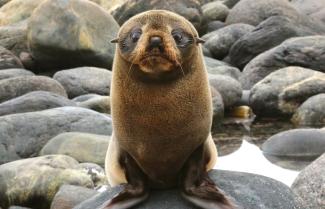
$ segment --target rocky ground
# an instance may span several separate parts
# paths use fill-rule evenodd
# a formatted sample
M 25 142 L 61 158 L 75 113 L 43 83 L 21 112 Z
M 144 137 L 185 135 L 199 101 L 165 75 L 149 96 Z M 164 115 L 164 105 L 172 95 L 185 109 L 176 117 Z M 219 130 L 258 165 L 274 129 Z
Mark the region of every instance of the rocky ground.
M 109 101 L 111 70 L 115 47 L 109 40 L 115 38 L 120 26 L 133 15 L 152 9 L 167 9 L 182 15 L 192 22 L 206 42 L 202 45 L 212 93 L 214 112 L 212 132 L 219 149 L 219 155 L 229 154 L 238 148 L 244 135 L 250 135 L 250 142 L 259 146 L 267 159 L 282 166 L 284 162 L 294 160 L 308 162 L 290 188 L 276 180 L 253 174 L 225 171 L 211 171 L 210 175 L 216 182 L 242 209 L 325 209 L 325 153 L 325 0 L 166 0 L 162 1 L 150 0 L 0 0 L 0 209 L 21 209 L 25 208 L 42 209 L 83 209 L 96 208 L 122 188 L 106 188 L 107 183 L 103 167 L 107 144 L 112 131 Z M 136 208 L 195 208 L 183 201 L 176 190 L 164 191 L 154 191 L 148 202 Z

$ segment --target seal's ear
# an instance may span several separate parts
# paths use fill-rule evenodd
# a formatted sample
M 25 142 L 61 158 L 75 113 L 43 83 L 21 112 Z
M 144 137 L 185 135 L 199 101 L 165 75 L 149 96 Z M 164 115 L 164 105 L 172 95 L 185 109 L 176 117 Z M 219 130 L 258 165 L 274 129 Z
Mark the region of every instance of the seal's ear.
M 114 39 L 113 39 L 109 42 L 114 43 L 118 43 L 119 39 L 120 38 L 116 38 Z
M 196 44 L 200 44 L 201 42 L 201 44 L 205 43 L 205 40 L 202 39 L 198 37 L 195 37 Z

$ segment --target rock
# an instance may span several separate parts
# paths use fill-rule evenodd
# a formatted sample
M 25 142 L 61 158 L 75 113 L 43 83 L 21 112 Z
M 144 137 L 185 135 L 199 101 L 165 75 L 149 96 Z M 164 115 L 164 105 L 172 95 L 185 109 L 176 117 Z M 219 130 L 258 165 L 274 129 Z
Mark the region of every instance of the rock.
M 254 27 L 246 24 L 240 24 L 242 23 L 238 24 L 235 24 L 224 27 L 216 31 L 214 31 L 203 36 L 202 39 L 207 40 L 205 41 L 204 46 L 208 49 L 215 59 L 222 59 L 227 56 L 230 49 L 233 44 L 239 39 L 247 33 L 248 33 L 254 29 Z
M 202 7 L 203 21 L 207 23 L 211 21 L 217 20 L 218 21 L 224 21 L 226 18 L 229 12 L 229 11 L 228 7 L 223 4 L 223 3 L 218 1 L 214 1 L 203 5 Z
M 306 36 L 308 37 L 291 38 L 284 42 L 280 45 L 265 52 L 259 55 L 249 62 L 244 69 L 242 77 L 240 79 L 244 89 L 249 89 L 259 81 L 261 80 L 269 74 L 281 68 L 288 66 L 299 66 L 325 72 L 325 36 Z
M 102 113 L 110 114 L 110 97 L 108 96 L 99 96 L 94 98 L 93 98 L 83 102 L 80 102 L 79 105 L 81 107 L 89 109 Z
M 162 1 L 152 0 L 127 0 L 124 4 L 116 9 L 112 13 L 117 22 L 121 25 L 131 17 L 142 12 L 154 9 L 163 9 L 171 11 L 179 14 L 183 16 L 187 19 L 198 29 L 200 28 L 202 19 L 202 14 L 200 5 L 199 1 L 195 0 L 166 0 Z
M 105 135 L 110 135 L 112 131 L 111 122 L 111 118 L 99 113 L 87 109 L 76 107 L 60 107 L 62 108 L 57 108 L 38 112 L 24 113 L 9 115 L 0 117 L 0 164 L 27 157 L 36 156 L 45 144 L 52 138 L 63 132 L 81 132 Z
M 32 209 L 30 208 L 17 206 L 12 206 L 8 208 L 11 209 Z
M 300 83 L 312 78 L 323 77 L 325 74 L 320 72 L 304 68 L 298 67 L 287 67 L 276 71 L 272 73 L 267 76 L 262 80 L 255 85 L 253 87 L 250 92 L 250 105 L 253 109 L 253 111 L 259 115 L 269 115 L 273 116 L 279 114 L 284 114 L 279 105 L 279 95 L 280 95 L 287 90 L 296 86 Z M 295 96 L 295 98 L 299 98 L 299 96 Z
M 93 66 L 107 68 L 111 67 L 115 49 L 115 45 L 108 42 L 116 37 L 119 27 L 113 17 L 96 4 L 89 1 L 71 0 L 47 0 L 37 8 L 30 18 L 28 26 L 28 44 L 30 48 L 32 56 L 37 64 L 37 70 L 64 69 L 82 66 Z M 50 22 L 52 27 L 43 27 Z
M 315 96 L 311 97 L 302 104 L 297 110 L 293 116 L 291 120 L 296 126 L 304 126 L 321 127 L 325 126 L 325 94 L 323 93 L 324 94 L 319 94 Z
M 14 68 L 10 69 L 0 70 L 0 80 L 6 79 L 9 78 L 17 77 L 22 76 L 32 76 L 35 74 L 30 71 L 23 69 L 17 68 Z
M 221 0 L 224 5 L 225 5 L 229 8 L 233 8 L 240 0 Z
M 299 202 L 296 201 L 294 195 L 288 187 L 279 182 L 269 178 L 257 175 L 245 173 L 218 170 L 214 170 L 209 173 L 212 178 L 218 185 L 224 191 L 235 200 L 240 208 L 259 209 L 276 209 L 274 208 L 297 209 L 302 208 Z M 160 209 L 167 208 L 190 209 L 196 208 L 184 200 L 181 196 L 178 190 L 175 189 L 171 190 L 153 190 L 147 201 L 134 208 L 141 209 L 146 209 L 153 208 Z M 97 208 L 119 191 L 121 190 L 121 187 L 115 187 L 93 197 L 75 207 L 74 209 L 82 209 Z
M 107 178 L 104 170 L 102 167 L 96 164 L 92 163 L 80 163 L 77 168 L 77 169 L 82 171 L 85 173 L 86 173 L 91 176 L 91 178 L 94 183 L 94 185 L 96 188 L 105 186 L 105 188 L 108 184 Z
M 39 6 L 44 0 L 11 0 L 11 1 L 2 7 L 0 9 L 0 26 L 13 24 L 24 20 L 30 17 L 35 8 Z
M 62 185 L 59 190 L 54 197 L 50 209 L 70 209 L 82 202 L 92 197 L 99 193 L 95 190 L 89 189 L 90 188 L 85 188 L 80 186 L 68 185 Z
M 35 91 L 23 95 L 23 96 L 18 97 L 7 101 L 2 103 L 0 103 L 0 116 L 17 113 L 31 112 L 49 109 L 58 107 L 71 106 L 76 106 L 76 103 L 60 95 L 55 94 L 55 93 L 43 91 Z
M 84 95 L 78 96 L 72 99 L 73 101 L 78 102 L 82 102 L 92 99 L 92 98 L 101 97 L 101 95 L 95 94 L 86 94 Z
M 5 79 L 0 81 L 0 102 L 3 102 L 11 99 L 25 94 L 34 91 L 48 91 L 62 96 L 67 97 L 66 93 L 62 85 L 53 79 L 43 76 L 29 76 L 25 77 L 17 77 Z
M 236 4 L 231 10 L 228 15 L 226 20 L 226 24 L 243 23 L 256 26 L 263 21 L 272 16 L 279 16 L 286 17 L 302 27 L 308 28 L 318 34 L 325 33 L 325 29 L 324 25 L 317 21 L 312 19 L 305 15 L 298 12 L 288 1 L 284 0 L 270 0 L 266 1 L 246 0 L 242 0 Z
M 23 66 L 18 57 L 17 57 L 12 53 L 8 50 L 3 47 L 0 46 L 0 70 L 4 69 L 15 68 L 23 68 Z
M 211 68 L 222 66 L 228 66 L 230 65 L 222 61 L 218 60 L 208 57 L 204 56 L 204 61 L 207 69 L 208 71 L 210 67 Z
M 81 67 L 67 70 L 63 70 L 56 73 L 53 78 L 62 84 L 66 90 L 68 94 L 69 98 L 71 98 L 86 94 L 93 93 L 103 95 L 109 95 L 112 72 L 105 69 L 90 67 Z
M 234 67 L 228 66 L 221 66 L 217 67 L 209 68 L 207 69 L 208 73 L 216 75 L 223 75 L 231 77 L 237 80 L 239 80 L 241 73 L 239 69 Z
M 0 0 L 0 7 L 1 7 L 10 1 L 12 0 Z
M 106 152 L 107 152 L 108 142 L 110 137 L 106 135 L 100 135 L 84 133 L 74 132 L 70 132 L 68 133 L 64 133 L 60 134 L 49 140 L 45 146 L 44 146 L 40 152 L 40 155 L 61 154 L 71 156 L 79 162 L 89 162 L 98 164 L 104 167 Z
M 324 154 L 316 160 L 302 171 L 295 180 L 291 187 L 294 193 L 302 199 L 305 206 L 304 208 L 316 209 L 317 208 L 323 208 L 325 204 L 325 198 L 324 200 L 325 192 L 324 188 L 325 176 L 325 154 Z
M 223 101 L 225 108 L 230 107 L 240 100 L 242 95 L 242 89 L 240 83 L 236 80 L 228 76 L 220 75 L 215 75 L 209 74 L 208 76 L 211 87 L 212 86 L 222 95 Z
M 325 152 L 325 131 L 318 129 L 293 129 L 287 131 L 281 132 L 270 137 L 267 141 L 263 143 L 262 148 L 264 155 L 276 156 L 278 157 L 300 159 L 302 160 L 307 159 L 315 159 L 321 155 Z
M 90 176 L 74 168 L 79 164 L 76 160 L 70 157 L 62 155 L 48 155 L 50 156 L 45 156 L 21 160 L 16 161 L 1 165 L 0 166 L 0 206 L 5 208 L 11 205 L 19 205 L 39 209 L 45 209 L 50 207 L 50 204 L 55 194 L 63 184 L 69 184 L 82 186 L 91 188 L 94 186 Z
M 229 51 L 230 61 L 231 64 L 240 68 L 244 68 L 247 63 L 255 57 L 261 53 L 274 47 L 280 44 L 284 41 L 292 37 L 305 36 L 312 35 L 316 35 L 316 33 L 305 27 L 301 27 L 293 21 L 287 17 L 281 16 L 272 16 L 267 19 L 259 24 L 255 29 L 247 33 L 243 36 L 234 44 L 232 46 Z
M 225 27 L 225 23 L 220 21 L 212 21 L 208 23 L 207 22 L 206 29 L 206 33 L 211 33 L 209 32 L 215 31 L 224 27 Z
M 325 23 L 325 0 L 307 0 L 309 1 L 303 0 L 291 0 L 291 4 L 299 11 L 302 13 L 307 15 L 311 17 L 322 21 Z
M 212 100 L 213 108 L 213 115 L 212 130 L 214 130 L 222 121 L 224 117 L 224 106 L 223 99 L 220 93 L 213 87 L 211 87 Z

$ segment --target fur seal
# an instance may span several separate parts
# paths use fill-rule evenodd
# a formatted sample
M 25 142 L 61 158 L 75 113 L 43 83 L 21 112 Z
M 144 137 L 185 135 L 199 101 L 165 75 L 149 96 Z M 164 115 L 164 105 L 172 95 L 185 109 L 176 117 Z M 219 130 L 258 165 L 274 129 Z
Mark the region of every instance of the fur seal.
M 124 190 L 112 199 L 103 204 L 101 208 L 110 209 L 116 209 L 129 208 L 145 200 L 148 196 L 150 189 L 163 189 L 179 186 L 184 197 L 194 204 L 202 208 L 230 209 L 235 207 L 231 203 L 208 177 L 207 171 L 213 168 L 218 154 L 210 133 L 212 122 L 212 100 L 206 71 L 203 60 L 202 50 L 199 44 L 203 42 L 198 36 L 197 32 L 191 23 L 181 16 L 165 10 L 152 10 L 134 16 L 122 25 L 117 38 L 111 42 L 117 43 L 116 52 L 113 63 L 113 70 L 111 92 L 111 110 L 113 126 L 113 132 L 107 153 L 105 167 L 109 182 L 113 186 L 125 183 Z

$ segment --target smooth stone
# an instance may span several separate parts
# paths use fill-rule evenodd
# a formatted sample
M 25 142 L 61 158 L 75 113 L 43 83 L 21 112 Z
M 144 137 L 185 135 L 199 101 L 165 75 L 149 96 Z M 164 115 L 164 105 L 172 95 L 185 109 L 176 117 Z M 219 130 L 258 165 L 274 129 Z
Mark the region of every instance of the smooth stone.
M 12 52 L 1 46 L 0 47 L 0 70 L 4 69 L 15 68 L 23 68 L 23 64 L 21 62 L 18 57 L 15 56 Z
M 325 198 L 324 200 L 325 192 L 324 188 L 325 176 L 325 154 L 324 154 L 299 173 L 298 177 L 295 180 L 291 187 L 292 191 L 301 199 L 304 204 L 304 208 L 316 209 L 320 209 L 324 207 L 325 203 Z
M 240 99 L 242 95 L 242 89 L 240 83 L 236 80 L 228 76 L 220 75 L 215 75 L 209 74 L 208 76 L 211 87 L 212 86 L 221 94 L 225 108 L 230 107 L 236 104 Z
M 101 95 L 95 94 L 84 94 L 86 95 L 81 95 L 74 98 L 72 100 L 76 102 L 83 102 L 93 98 L 100 97 L 101 97 Z
M 219 125 L 222 121 L 224 117 L 224 109 L 225 109 L 222 96 L 221 95 L 215 88 L 211 86 L 211 95 L 212 97 L 213 113 L 212 130 Z
M 107 177 L 104 170 L 100 165 L 93 163 L 80 163 L 77 167 L 77 169 L 82 171 L 85 173 L 86 173 L 91 176 L 92 181 L 94 182 L 94 186 L 96 187 L 96 190 L 98 190 L 98 188 L 105 186 L 105 188 L 108 184 Z
M 50 209 L 70 209 L 82 202 L 92 197 L 99 193 L 95 190 L 79 186 L 71 185 L 63 185 L 56 194 L 53 199 Z
M 209 74 L 218 75 L 223 75 L 231 77 L 237 80 L 239 80 L 241 73 L 239 69 L 234 67 L 228 66 L 220 66 L 218 67 L 208 68 L 207 70 Z
M 0 81 L 0 102 L 3 102 L 23 95 L 30 92 L 35 91 L 46 91 L 54 93 L 62 96 L 67 97 L 66 91 L 60 83 L 53 79 L 45 76 L 28 76 L 26 77 L 17 77 L 6 79 Z
M 166 0 L 162 1 L 150 0 L 127 0 L 119 7 L 112 11 L 112 13 L 117 22 L 121 25 L 131 17 L 142 12 L 155 9 L 162 9 L 171 11 L 181 15 L 191 22 L 197 29 L 201 26 L 202 16 L 200 2 L 195 0 Z
M 16 161 L 1 165 L 0 166 L 0 206 L 6 208 L 10 205 L 19 205 L 29 207 L 36 209 L 46 209 L 50 208 L 50 205 L 54 196 L 59 189 L 61 185 L 70 184 L 93 188 L 93 183 L 89 175 L 74 168 L 79 164 L 76 160 L 70 157 L 62 155 L 48 155 L 50 156 L 45 156 L 21 160 Z
M 22 158 L 26 158 L 38 155 L 39 152 L 46 143 L 52 138 L 61 133 L 68 132 L 81 132 L 105 135 L 111 135 L 112 129 L 111 118 L 102 114 L 84 108 L 76 107 L 61 107 L 37 112 L 23 113 L 9 115 L 0 117 L 0 164 L 8 162 Z
M 204 22 L 208 22 L 217 20 L 218 21 L 225 21 L 226 18 L 229 12 L 229 8 L 223 4 L 224 3 L 217 1 L 213 1 L 215 2 L 210 2 L 206 4 L 202 5 L 201 10 L 202 8 L 203 20 Z
M 270 178 L 252 174 L 239 172 L 216 170 L 214 170 L 209 173 L 211 177 L 226 194 L 236 201 L 239 208 L 260 209 L 273 209 L 277 208 L 286 209 L 302 209 L 300 203 L 296 200 L 294 195 L 290 189 L 284 184 Z M 160 190 L 152 191 L 147 201 L 134 208 L 139 209 L 150 209 L 154 208 L 159 209 L 175 208 L 180 209 L 192 209 L 196 208 L 182 198 L 180 192 L 175 189 L 170 190 Z M 76 209 L 82 209 L 97 208 L 106 201 L 114 196 L 117 192 L 121 190 L 121 187 L 115 187 L 93 197 L 73 208 Z
M 302 13 L 307 15 L 315 19 L 317 19 L 325 23 L 325 0 L 291 0 L 291 4 L 299 11 Z
M 104 166 L 105 164 L 105 158 L 110 137 L 106 135 L 100 135 L 84 133 L 76 132 L 68 132 L 66 133 L 62 133 L 49 140 L 45 146 L 44 146 L 40 152 L 40 155 L 44 155 L 59 154 L 66 155 L 72 157 L 78 161 L 82 163 L 86 162 L 95 163 Z
M 31 112 L 39 111 L 58 107 L 71 106 L 77 106 L 76 103 L 60 95 L 51 92 L 41 91 L 35 91 L 31 92 L 7 101 L 2 103 L 0 103 L 0 116 L 18 113 Z
M 236 43 L 232 45 L 229 51 L 230 61 L 231 64 L 240 68 L 243 69 L 248 62 L 261 53 L 275 47 L 280 44 L 284 41 L 292 37 L 306 36 L 311 35 L 316 35 L 316 33 L 306 27 L 302 27 L 289 18 L 282 16 L 271 16 L 262 22 L 253 30 L 252 30 L 241 37 L 239 39 Z
M 281 44 L 259 55 L 249 62 L 244 68 L 242 77 L 240 79 L 244 89 L 249 89 L 261 80 L 271 73 L 281 68 L 289 66 L 299 66 L 323 72 L 325 72 L 325 36 L 307 36 L 305 37 L 292 38 L 285 41 Z
M 18 68 L 14 68 L 12 69 L 6 69 L 0 70 L 0 80 L 16 77 L 25 76 L 34 76 L 35 74 L 30 71 L 23 69 Z
M 76 97 L 82 95 L 92 93 L 102 95 L 109 95 L 111 79 L 112 75 L 111 71 L 105 69 L 92 67 L 81 67 L 79 68 L 69 69 L 60 71 L 54 74 L 53 78 L 62 84 L 66 90 L 69 97 L 70 98 Z
M 212 58 L 204 56 L 204 61 L 207 69 L 209 72 L 209 68 L 212 68 L 222 66 L 229 66 L 229 64 L 219 60 Z
M 285 131 L 274 135 L 267 139 L 267 141 L 263 143 L 262 148 L 264 155 L 268 155 L 281 157 L 285 158 L 306 159 L 310 159 L 314 160 L 325 152 L 325 131 L 318 129 L 293 129 L 291 130 Z
M 115 44 L 109 42 L 115 38 L 119 29 L 119 26 L 112 16 L 102 8 L 96 4 L 90 1 L 70 0 L 45 0 L 32 14 L 29 20 L 27 38 L 32 57 L 34 58 L 37 66 L 34 70 L 44 72 L 51 70 L 64 69 L 83 66 L 92 66 L 101 67 L 109 69 L 111 67 L 115 50 Z M 52 27 L 47 27 L 44 31 L 44 26 L 49 24 L 50 22 Z
M 254 29 L 254 27 L 250 25 L 239 23 L 240 24 L 235 24 L 227 26 L 224 27 L 220 29 L 209 33 L 205 35 L 201 38 L 207 41 L 203 44 L 210 52 L 215 59 L 221 59 L 225 58 L 228 54 L 231 47 L 237 40 Z
M 206 28 L 206 33 L 209 33 L 220 29 L 224 27 L 225 27 L 225 23 L 220 21 L 211 21 L 208 23 L 207 24 L 205 28 Z
M 111 113 L 110 106 L 110 97 L 108 96 L 97 96 L 97 97 L 89 99 L 83 102 L 80 102 L 78 105 L 81 107 L 89 109 L 102 113 L 109 114 Z
M 250 105 L 253 109 L 256 114 L 261 115 L 268 115 L 273 116 L 278 115 L 282 115 L 283 113 L 280 108 L 279 103 L 279 96 L 289 88 L 292 88 L 300 84 L 299 83 L 312 78 L 323 77 L 325 74 L 321 72 L 316 71 L 305 68 L 297 67 L 287 67 L 278 70 L 270 74 L 263 79 L 255 85 L 253 87 L 250 92 Z M 295 95 L 300 95 L 298 93 Z M 295 98 L 299 98 L 298 96 Z M 300 101 L 301 103 L 304 101 Z
M 325 94 L 323 93 L 324 94 L 319 94 L 311 97 L 304 102 L 297 110 L 293 116 L 291 120 L 296 126 L 320 127 L 321 127 L 325 126 Z M 324 146 L 325 148 L 325 143 Z

